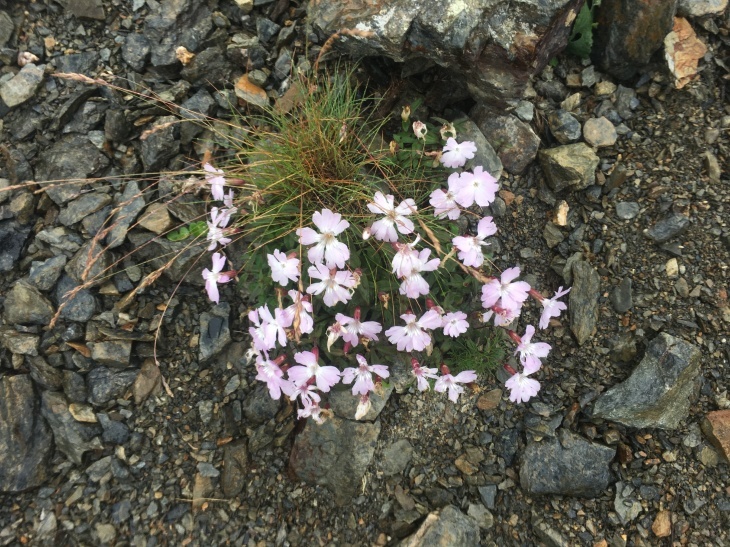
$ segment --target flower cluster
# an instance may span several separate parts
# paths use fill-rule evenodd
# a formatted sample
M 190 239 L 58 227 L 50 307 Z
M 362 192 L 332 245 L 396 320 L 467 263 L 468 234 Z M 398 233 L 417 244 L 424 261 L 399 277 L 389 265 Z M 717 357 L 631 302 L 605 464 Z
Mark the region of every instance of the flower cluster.
M 395 323 L 385 330 L 380 322 L 364 320 L 362 307 L 348 308 L 364 273 L 351 265 L 352 225 L 339 214 L 325 207 L 312 215 L 311 224 L 295 230 L 300 248 L 291 250 L 274 249 L 267 257 L 271 280 L 282 288 L 294 283 L 295 289 L 277 289 L 279 307 L 263 305 L 249 312 L 249 331 L 256 354 L 257 379 L 265 383 L 272 398 L 279 399 L 282 393 L 299 404 L 298 416 L 321 422 L 329 411 L 320 407 L 322 396 L 339 383 L 352 384 L 352 394 L 360 399 L 355 418 L 363 418 L 370 408 L 370 397 L 391 374 L 386 365 L 368 363 L 369 344 L 379 341 L 381 333 L 400 352 L 432 352 L 435 331 L 453 339 L 463 335 L 471 329 L 470 316 L 458 309 L 445 310 L 434 302 L 429 275 L 441 268 L 443 260 L 457 260 L 460 267 L 481 282 L 481 320 L 506 329 L 515 344 L 521 372 L 505 364 L 512 377 L 506 382 L 512 402 L 526 402 L 540 390 L 540 383 L 530 376 L 537 373 L 552 347 L 545 342 L 533 342 L 535 327 L 528 324 L 522 337 L 510 329 L 530 296 L 541 303 L 543 310 L 538 326 L 544 330 L 567 306 L 558 300 L 571 289 L 560 288 L 552 298 L 546 298 L 520 279 L 520 267 L 507 268 L 499 277 L 489 277 L 480 272 L 491 238 L 498 232 L 492 216 L 476 217 L 471 232 L 452 237 L 450 253 L 438 245 L 428 246 L 416 230 L 420 204 L 410 198 L 400 199 L 377 190 L 366 207 L 373 215 L 362 228 L 363 239 L 372 238 L 378 249 L 391 249 L 390 269 L 400 284 L 398 293 L 411 302 Z M 435 218 L 455 220 L 465 213 L 474 218 L 474 211 L 494 203 L 499 187 L 496 179 L 479 165 L 464 170 L 467 161 L 474 158 L 478 149 L 472 141 L 457 142 L 452 125 L 445 145 L 438 155 L 440 163 L 453 171 L 448 177 L 446 187 L 433 190 L 428 198 Z M 318 347 L 293 353 L 293 367 L 282 349 L 303 335 L 315 332 L 314 310 L 319 306 L 340 307 L 326 331 L 328 354 L 342 338 L 344 356 L 356 347 L 355 366 L 342 369 L 322 364 Z M 225 194 L 226 180 L 222 170 L 204 165 L 212 197 L 225 205 L 211 208 L 207 237 L 210 251 L 223 248 L 231 242 L 229 222 L 235 211 L 232 192 Z M 410 358 L 417 390 L 443 392 L 455 403 L 466 385 L 477 380 L 476 372 L 468 370 L 453 375 L 444 363 L 439 369 L 422 366 L 415 357 Z M 213 253 L 213 269 L 202 272 L 210 300 L 219 301 L 218 285 L 234 279 L 236 272 L 223 270 L 227 258 L 220 252 Z M 419 121 L 412 125 L 416 138 L 425 140 L 427 127 Z M 418 220 L 426 233 L 433 243 L 433 234 Z M 427 297 L 421 305 L 416 300 Z

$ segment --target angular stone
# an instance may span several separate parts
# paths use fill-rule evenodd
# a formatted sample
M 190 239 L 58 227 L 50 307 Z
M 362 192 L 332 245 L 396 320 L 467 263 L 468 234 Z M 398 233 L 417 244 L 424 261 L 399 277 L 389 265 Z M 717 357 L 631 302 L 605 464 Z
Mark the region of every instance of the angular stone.
M 122 50 L 122 59 L 134 70 L 139 72 L 143 71 L 150 54 L 150 44 L 148 39 L 143 34 L 133 33 L 129 33 L 126 37 Z
M 678 15 L 693 17 L 701 17 L 718 14 L 722 13 L 728 6 L 728 0 L 678 0 L 677 11 Z
M 163 3 L 155 3 L 150 15 L 145 18 L 143 35 L 150 41 L 151 57 L 151 62 L 157 71 L 171 77 L 177 74 L 181 66 L 176 57 L 175 51 L 181 44 L 191 51 L 198 51 L 204 38 L 209 34 L 213 26 L 208 5 L 194 0 L 168 0 Z
M 390 476 L 397 475 L 403 472 L 413 456 L 413 448 L 410 442 L 405 439 L 400 439 L 383 450 L 380 468 L 385 476 Z
M 127 237 L 136 251 L 139 262 L 147 261 L 151 268 L 157 269 L 165 266 L 163 275 L 169 279 L 178 282 L 182 279 L 191 284 L 203 285 L 202 271 L 207 265 L 199 258 L 204 247 L 203 243 L 191 245 L 190 241 L 173 242 L 164 237 L 160 238 L 151 233 L 132 230 Z M 168 266 L 168 262 L 174 256 L 175 260 Z
M 139 405 L 151 395 L 158 393 L 161 389 L 161 374 L 159 368 L 152 359 L 146 359 L 142 366 L 140 372 L 134 382 L 133 389 L 135 404 Z
M 385 56 L 407 65 L 426 60 L 452 71 L 455 79 L 466 81 L 472 95 L 476 100 L 497 103 L 514 98 L 521 98 L 531 75 L 540 72 L 554 55 L 566 46 L 573 20 L 582 2 L 518 3 L 484 0 L 454 3 L 447 0 L 395 0 L 387 3 L 381 2 L 339 0 L 308 3 L 308 21 L 321 38 L 326 38 L 344 28 L 363 30 L 363 35 L 341 41 L 338 46 L 354 57 Z
M 548 438 L 541 442 L 530 442 L 525 449 L 519 474 L 521 486 L 526 492 L 533 494 L 552 494 L 585 497 L 599 497 L 608 486 L 612 476 L 609 464 L 616 454 L 616 449 L 589 442 L 582 437 L 561 429 L 557 438 Z
M 598 53 L 600 68 L 620 79 L 628 79 L 649 62 L 652 55 L 662 46 L 664 38 L 672 29 L 677 0 L 658 1 L 654 0 L 604 0 L 597 14 L 593 51 Z
M 141 216 L 139 223 L 145 229 L 157 234 L 162 234 L 171 228 L 173 224 L 172 218 L 168 212 L 167 207 L 164 203 L 154 203 L 149 205 Z
M 236 82 L 235 89 L 236 96 L 246 104 L 254 106 L 263 109 L 267 108 L 269 104 L 268 96 L 264 90 L 252 83 L 246 75 L 244 75 Z
M 538 152 L 540 141 L 539 137 L 535 134 L 529 125 L 510 114 L 505 115 L 478 104 L 470 111 L 470 116 L 487 139 L 497 154 L 505 170 L 512 174 L 521 174 L 534 159 Z
M 19 258 L 32 229 L 32 225 L 22 226 L 15 220 L 2 220 L 0 223 L 0 272 L 8 272 L 16 265 Z
M 62 272 L 67 262 L 66 255 L 57 255 L 43 262 L 37 261 L 32 262 L 28 280 L 40 290 L 45 291 L 52 289 Z
M 4 48 L 12 36 L 15 29 L 14 23 L 12 19 L 8 13 L 4 11 L 0 11 L 0 48 Z
M 568 309 L 570 318 L 570 327 L 579 345 L 585 343 L 595 332 L 598 319 L 598 299 L 600 295 L 600 277 L 594 268 L 587 262 L 579 261 L 572 264 L 573 285 L 569 295 Z
M 38 355 L 39 336 L 33 334 L 16 332 L 15 329 L 7 327 L 0 327 L 0 344 L 9 350 L 12 354 L 25 355 L 29 355 L 33 356 Z
M 598 118 L 591 118 L 586 121 L 583 126 L 583 136 L 587 143 L 597 148 L 612 146 L 617 141 L 617 133 L 613 123 L 603 116 Z
M 599 162 L 599 158 L 591 148 L 583 143 L 576 143 L 540 151 L 539 158 L 549 186 L 554 191 L 560 191 L 566 188 L 573 190 L 580 190 L 595 184 L 595 171 Z
M 593 412 L 594 416 L 623 424 L 630 427 L 647 428 L 676 429 L 688 415 L 690 405 L 697 395 L 699 368 L 701 353 L 696 346 L 665 333 L 661 333 L 648 345 L 644 358 L 627 380 L 611 388 L 599 397 L 595 403 Z
M 43 82 L 44 70 L 32 63 L 28 63 L 14 77 L 0 85 L 0 97 L 9 108 L 14 108 L 30 100 L 35 94 Z
M 576 142 L 581 136 L 581 128 L 580 123 L 575 117 L 565 110 L 559 109 L 549 113 L 547 118 L 550 129 L 553 135 L 559 143 L 564 145 Z
M 77 18 L 86 18 L 104 21 L 105 17 L 103 6 L 103 0 L 59 0 L 59 3 L 64 6 L 65 9 L 71 11 Z
M 467 141 L 471 141 L 475 143 L 477 150 L 473 159 L 469 160 L 469 166 L 481 166 L 496 179 L 500 179 L 503 169 L 502 163 L 499 157 L 485 136 L 481 131 L 475 122 L 468 118 L 456 121 L 461 127 L 458 137 L 459 142 Z
M 126 391 L 134 382 L 139 372 L 130 370 L 116 372 L 101 366 L 93 369 L 87 374 L 87 381 L 89 393 L 89 402 L 97 406 L 105 404 L 113 399 L 123 396 Z
M 205 362 L 221 352 L 231 341 L 229 326 L 230 305 L 227 303 L 220 303 L 212 308 L 210 312 L 204 312 L 200 318 L 199 358 L 200 362 Z
M 102 342 L 95 342 L 87 344 L 91 350 L 91 357 L 93 360 L 103 364 L 125 367 L 129 364 L 132 346 L 132 341 L 116 340 L 110 340 Z
M 664 243 L 675 237 L 684 233 L 690 227 L 690 219 L 683 215 L 678 213 L 672 213 L 659 221 L 645 232 L 647 236 L 657 243 Z
M 29 366 L 31 378 L 41 387 L 47 390 L 56 391 L 61 389 L 63 381 L 63 376 L 62 371 L 51 366 L 41 356 L 30 356 L 25 359 Z
M 703 432 L 712 443 L 716 447 L 722 452 L 726 459 L 730 461 L 730 410 L 711 411 L 707 414 L 701 423 L 701 428 Z
M 110 275 L 109 269 L 112 262 L 112 257 L 103 244 L 97 240 L 90 240 L 82 245 L 65 267 L 65 271 L 72 279 L 78 283 L 89 283 L 89 286 L 96 286 L 101 284 L 106 281 L 106 277 Z
M 466 546 L 475 546 L 480 544 L 479 524 L 471 517 L 466 515 L 450 504 L 429 514 L 416 532 L 401 542 L 401 547 L 443 547 Z
M 112 221 L 112 228 L 106 239 L 107 247 L 112 248 L 117 247 L 123 243 L 126 237 L 129 227 L 133 224 L 145 205 L 145 196 L 144 191 L 140 189 L 138 181 L 129 181 L 125 186 L 123 193 L 118 199 L 116 204 L 119 209 Z
M 614 309 L 617 313 L 625 313 L 633 307 L 632 290 L 632 282 L 631 278 L 627 277 L 621 280 L 619 285 L 614 288 L 609 297 L 609 298 Z
M 639 214 L 640 210 L 640 205 L 636 202 L 617 202 L 615 206 L 616 211 L 616 215 L 619 219 L 624 220 L 630 220 L 634 218 Z
M 158 119 L 149 129 L 150 133 L 142 142 L 140 155 L 145 171 L 158 171 L 164 168 L 170 160 L 178 154 L 180 149 L 178 119 L 173 116 L 165 116 Z
M 34 391 L 32 381 L 28 375 L 0 376 L 0 492 L 18 492 L 40 486 L 48 478 L 50 469 L 50 460 L 53 455 L 53 436 L 45 420 L 40 416 L 38 400 Z
M 108 193 L 98 192 L 92 192 L 83 195 L 67 204 L 61 211 L 57 220 L 63 225 L 68 226 L 80 221 L 88 215 L 97 211 L 112 201 Z
M 48 325 L 54 314 L 54 309 L 50 302 L 33 286 L 26 280 L 19 280 L 8 293 L 3 304 L 5 321 L 9 324 L 27 324 Z
M 231 443 L 225 446 L 223 459 L 224 465 L 221 477 L 221 488 L 225 496 L 229 498 L 234 497 L 241 493 L 245 485 L 248 476 L 249 468 L 249 462 L 247 448 L 247 441 L 243 439 Z
M 58 283 L 54 292 L 55 299 L 58 304 L 60 311 L 60 317 L 73 321 L 84 322 L 90 320 L 96 309 L 96 301 L 91 292 L 87 289 L 81 288 L 81 286 L 68 276 L 63 275 Z
M 333 417 L 328 419 L 320 426 L 312 420 L 308 420 L 303 431 L 296 438 L 290 456 L 290 468 L 297 478 L 310 484 L 324 486 L 332 491 L 335 503 L 341 506 L 348 503 L 357 496 L 361 487 L 361 481 L 369 465 L 374 453 L 381 427 L 379 422 L 371 423 L 354 422 Z
M 360 396 L 352 394 L 351 389 L 333 389 L 329 395 L 329 401 L 332 410 L 339 418 L 354 420 L 356 411 L 359 404 Z M 377 418 L 389 399 L 393 391 L 393 386 L 391 385 L 380 394 L 374 392 L 370 394 L 370 399 L 371 407 L 361 420 L 366 421 L 373 421 Z
M 101 449 L 101 444 L 97 436 L 102 430 L 94 424 L 84 424 L 76 421 L 69 411 L 67 401 L 63 394 L 54 392 L 42 392 L 42 413 L 53 431 L 56 446 L 72 461 L 77 464 L 81 464 L 85 452 L 96 449 Z

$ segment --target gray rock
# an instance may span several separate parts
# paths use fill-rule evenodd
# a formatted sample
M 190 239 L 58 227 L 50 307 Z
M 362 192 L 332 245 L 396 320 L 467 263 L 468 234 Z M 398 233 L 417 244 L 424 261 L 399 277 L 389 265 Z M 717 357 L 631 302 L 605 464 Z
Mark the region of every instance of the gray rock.
M 96 71 L 100 58 L 99 54 L 95 51 L 85 51 L 85 52 L 69 54 L 54 58 L 54 60 L 58 72 L 65 73 L 78 73 L 93 76 Z
M 0 11 L 0 48 L 4 48 L 12 36 L 15 28 L 14 24 L 12 19 L 6 11 Z
M 86 322 L 94 315 L 96 308 L 96 300 L 89 290 L 81 288 L 79 284 L 69 277 L 64 274 L 58 283 L 54 295 L 60 309 L 60 317 L 73 321 Z
M 625 313 L 633 307 L 632 290 L 632 279 L 626 276 L 614 289 L 610 294 L 609 298 L 614 309 L 618 313 Z
M 623 120 L 627 120 L 633 117 L 633 111 L 640 105 L 636 92 L 634 88 L 618 85 L 616 92 L 616 100 L 615 104 L 617 112 Z
M 80 221 L 88 215 L 97 211 L 111 202 L 111 198 L 108 193 L 102 192 L 91 192 L 80 196 L 63 207 L 59 215 L 58 220 L 62 225 L 69 226 Z
M 664 243 L 675 237 L 684 233 L 690 225 L 690 219 L 683 215 L 678 213 L 672 213 L 659 221 L 645 232 L 648 237 L 657 243 Z
M 208 478 L 215 478 L 220 476 L 220 471 L 211 464 L 206 462 L 199 462 L 197 465 L 197 469 L 201 476 Z
M 479 545 L 480 536 L 478 523 L 472 517 L 465 515 L 455 507 L 450 504 L 429 514 L 416 532 L 401 542 L 401 547 L 439 547 L 472 546 Z
M 574 18 L 577 4 L 570 4 L 574 10 L 566 9 L 566 3 L 524 3 L 512 4 L 483 0 L 454 4 L 445 0 L 395 0 L 386 5 L 361 3 L 354 6 L 346 2 L 315 2 L 308 4 L 308 21 L 320 38 L 327 38 L 342 28 L 372 31 L 372 36 L 343 40 L 340 45 L 346 53 L 357 58 L 368 56 L 385 56 L 406 65 L 426 61 L 435 63 L 454 73 L 454 79 L 466 82 L 473 97 L 481 102 L 497 103 L 522 96 L 530 75 L 540 72 L 554 54 L 565 47 L 570 31 L 569 17 Z M 532 45 L 526 48 L 524 39 L 527 35 Z
M 360 400 L 360 396 L 352 394 L 351 389 L 337 389 L 330 392 L 329 397 L 329 402 L 334 413 L 340 418 L 354 420 L 356 411 Z M 382 395 L 371 393 L 370 396 L 371 408 L 361 420 L 368 421 L 374 421 L 385 406 L 393 391 L 393 385 L 384 390 Z
M 121 445 L 125 443 L 129 440 L 130 436 L 129 428 L 123 423 L 112 419 L 105 413 L 97 413 L 96 416 L 103 429 L 102 440 L 106 443 Z
M 129 363 L 132 346 L 132 342 L 123 340 L 111 340 L 107 341 L 88 343 L 87 345 L 91 351 L 91 358 L 95 361 L 107 365 L 126 367 Z
M 55 368 L 50 365 L 41 356 L 29 356 L 25 359 L 29 366 L 30 371 L 30 375 L 34 382 L 44 389 L 52 391 L 57 391 L 61 389 L 63 381 L 63 375 L 61 370 Z
M 38 355 L 39 336 L 28 333 L 21 333 L 10 327 L 0 327 L 0 345 L 8 349 L 12 354 L 25 355 L 29 355 L 33 356 Z
M 682 340 L 662 332 L 648 346 L 644 357 L 628 379 L 603 393 L 594 404 L 593 416 L 624 424 L 629 427 L 646 428 L 676 429 L 688 415 L 690 405 L 697 395 L 699 369 L 701 353 L 697 347 Z
M 213 26 L 210 10 L 206 4 L 190 0 L 170 0 L 163 3 L 155 3 L 152 12 L 145 20 L 143 35 L 149 39 L 151 51 L 151 63 L 158 71 L 168 75 L 173 75 L 179 70 L 180 64 L 176 57 L 175 51 L 180 45 L 184 45 L 189 51 L 198 51 L 203 40 L 211 30 Z
M 7 324 L 28 324 L 47 325 L 53 316 L 54 310 L 50 302 L 32 285 L 26 280 L 23 279 L 18 281 L 8 293 L 4 302 L 4 317 Z
M 616 495 L 614 501 L 614 508 L 619 517 L 621 523 L 625 525 L 636 518 L 642 511 L 642 505 L 635 495 L 634 487 L 630 484 L 620 481 L 616 483 Z
M 566 188 L 573 190 L 581 190 L 595 184 L 595 171 L 599 162 L 599 158 L 590 147 L 583 143 L 577 143 L 540 151 L 539 158 L 549 186 L 554 191 L 560 191 Z
M 274 77 L 281 81 L 282 81 L 289 77 L 291 73 L 292 61 L 291 52 L 286 48 L 281 50 L 274 66 Z
M 462 120 L 457 120 L 461 128 L 457 140 L 460 142 L 467 141 L 471 141 L 475 143 L 477 150 L 475 157 L 468 162 L 467 168 L 480 165 L 495 178 L 499 180 L 502 174 L 503 168 L 501 160 L 477 125 L 469 117 Z
M 199 85 L 214 86 L 220 88 L 228 84 L 233 78 L 233 74 L 236 68 L 228 59 L 223 50 L 219 47 L 210 47 L 198 53 L 193 59 L 181 72 L 181 77 L 194 85 Z
M 106 239 L 107 246 L 111 249 L 117 247 L 123 243 L 127 235 L 129 229 L 145 206 L 145 195 L 144 190 L 141 190 L 138 181 L 128 181 L 121 196 L 117 199 L 116 205 L 119 209 L 113 219 L 111 224 L 112 228 Z M 148 139 L 142 142 L 147 142 Z
M 256 28 L 258 37 L 261 43 L 265 44 L 273 39 L 278 33 L 281 28 L 280 26 L 269 19 L 265 17 L 259 17 L 256 22 Z
M 45 291 L 52 289 L 63 271 L 67 261 L 66 255 L 57 255 L 42 262 L 38 261 L 33 261 L 30 270 L 28 280 L 40 290 Z
M 677 0 L 669 0 L 662 2 L 656 2 L 652 0 L 606 0 L 602 4 L 597 16 L 593 51 L 597 53 L 600 68 L 620 79 L 627 79 L 634 75 L 642 66 L 647 64 L 655 51 L 662 47 L 664 38 L 672 29 Z
M 634 218 L 639 215 L 640 209 L 640 205 L 636 202 L 617 202 L 615 206 L 616 212 L 617 217 L 622 220 L 630 220 Z
M 121 51 L 123 60 L 134 70 L 138 72 L 142 72 L 149 57 L 151 50 L 149 40 L 143 34 L 131 33 L 126 36 L 124 44 Z
M 547 118 L 550 129 L 553 135 L 559 143 L 564 145 L 576 142 L 581 138 L 581 129 L 580 122 L 570 113 L 562 109 L 558 109 L 549 113 Z
M 379 422 L 371 423 L 355 422 L 332 417 L 320 425 L 308 419 L 304 429 L 296 438 L 290 456 L 290 468 L 297 478 L 310 484 L 324 486 L 332 491 L 335 503 L 341 506 L 350 502 L 360 491 L 362 479 L 373 456 L 381 427 Z
M 86 473 L 91 481 L 98 483 L 102 481 L 107 474 L 111 474 L 112 456 L 105 456 L 89 465 L 86 469 Z
M 512 174 L 521 174 L 534 159 L 539 149 L 540 139 L 532 130 L 530 126 L 511 114 L 504 115 L 478 104 L 470 111 L 470 116 L 490 143 L 497 154 L 505 170 Z
M 62 387 L 66 396 L 71 402 L 78 403 L 85 403 L 88 395 L 85 382 L 83 376 L 74 371 L 64 370 Z
M 113 399 L 123 396 L 126 391 L 134 382 L 137 375 L 137 371 L 113 371 L 105 367 L 101 366 L 93 369 L 87 374 L 87 382 L 89 394 L 89 402 L 98 406 L 105 404 Z
M 231 342 L 231 338 L 229 327 L 230 305 L 224 302 L 218 304 L 212 308 L 210 312 L 204 312 L 200 318 L 199 357 L 200 362 L 205 362 L 217 355 Z
M 13 108 L 23 104 L 32 98 L 36 93 L 43 81 L 44 72 L 42 67 L 39 67 L 32 63 L 24 66 L 14 77 L 0 85 L 0 97 L 9 108 Z
M 478 487 L 478 490 L 483 503 L 489 509 L 495 509 L 495 504 L 497 492 L 497 485 L 485 485 L 487 486 Z
M 109 163 L 109 159 L 85 136 L 76 134 L 69 134 L 58 139 L 48 150 L 44 150 L 36 167 L 36 178 L 37 182 L 67 180 L 72 179 L 81 180 L 100 173 Z M 58 205 L 62 205 L 67 202 L 78 197 L 83 189 L 84 183 L 58 183 L 45 186 L 46 194 Z
M 531 102 L 523 100 L 517 101 L 514 111 L 515 115 L 523 121 L 527 123 L 531 122 L 534 117 L 534 106 Z
M 7 493 L 23 491 L 40 486 L 49 477 L 50 461 L 53 455 L 53 439 L 51 431 L 46 422 L 39 414 L 39 405 L 30 377 L 26 375 L 0 377 L 0 492 Z
M 106 139 L 113 142 L 122 142 L 127 139 L 132 129 L 132 127 L 125 113 L 122 109 L 109 108 L 106 112 L 104 128 L 104 134 Z
M 595 333 L 598 316 L 598 299 L 600 295 L 600 277 L 594 268 L 587 262 L 579 261 L 572 265 L 573 284 L 569 296 L 568 308 L 570 319 L 570 327 L 579 345 L 584 343 Z
M 612 476 L 609 464 L 616 454 L 616 449 L 589 442 L 582 437 L 561 429 L 557 438 L 547 438 L 541 442 L 530 442 L 526 447 L 520 469 L 520 479 L 521 487 L 530 494 L 553 494 L 584 497 L 598 497 L 607 488 Z
M 54 440 L 57 447 L 72 461 L 77 464 L 82 464 L 83 454 L 88 451 L 102 448 L 101 444 L 97 436 L 100 432 L 100 428 L 96 425 L 79 423 L 75 420 L 68 409 L 68 404 L 65 398 L 61 393 L 51 392 L 43 392 L 41 412 L 53 431 Z
M 32 225 L 23 226 L 14 220 L 0 220 L 0 272 L 7 272 L 13 269 L 19 258 L 32 229 Z
M 105 17 L 103 6 L 103 0 L 59 0 L 59 3 L 64 6 L 65 9 L 71 11 L 77 18 L 86 18 L 104 21 Z
M 74 253 L 80 248 L 84 240 L 75 232 L 61 226 L 57 226 L 43 230 L 37 234 L 36 239 L 41 242 L 47 244 L 52 247 L 54 251 L 59 252 L 66 251 Z
M 178 282 L 182 279 L 189 283 L 203 285 L 202 269 L 208 266 L 199 258 L 204 248 L 204 244 L 192 244 L 188 241 L 173 242 L 165 238 L 161 238 L 147 232 L 140 232 L 133 230 L 128 233 L 128 238 L 136 252 L 139 262 L 147 262 L 151 268 L 157 269 L 165 266 L 163 275 L 169 279 Z M 173 256 L 175 259 L 168 267 L 167 263 Z
M 616 141 L 618 136 L 614 125 L 605 117 L 590 118 L 583 124 L 583 137 L 588 144 L 597 148 L 612 146 Z
M 265 385 L 261 383 L 257 383 L 256 388 L 243 400 L 242 408 L 244 416 L 249 423 L 253 426 L 258 426 L 274 418 L 280 406 L 280 401 L 274 400 L 270 397 L 268 390 Z
M 380 461 L 380 468 L 385 476 L 390 476 L 397 475 L 403 472 L 413 456 L 413 448 L 410 442 L 404 438 L 393 443 L 383 450 L 382 458 Z
M 158 119 L 150 128 L 151 132 L 146 139 L 142 141 L 141 152 L 140 154 L 142 162 L 146 171 L 158 171 L 165 167 L 169 161 L 178 154 L 180 148 L 179 135 L 179 125 L 175 116 L 165 116 Z
M 543 236 L 549 248 L 553 248 L 560 244 L 565 238 L 565 237 L 561 231 L 559 226 L 551 222 L 547 222 L 543 231 Z
M 679 0 L 677 7 L 677 14 L 686 17 L 702 17 L 710 15 L 720 14 L 727 8 L 728 0 Z
M 225 496 L 231 498 L 240 494 L 244 487 L 248 478 L 249 466 L 249 461 L 247 449 L 247 443 L 245 439 L 233 442 L 225 446 L 223 459 L 224 463 L 223 471 L 221 475 L 221 488 Z
M 473 518 L 480 528 L 487 530 L 494 526 L 494 517 L 490 511 L 482 504 L 469 504 L 467 515 Z

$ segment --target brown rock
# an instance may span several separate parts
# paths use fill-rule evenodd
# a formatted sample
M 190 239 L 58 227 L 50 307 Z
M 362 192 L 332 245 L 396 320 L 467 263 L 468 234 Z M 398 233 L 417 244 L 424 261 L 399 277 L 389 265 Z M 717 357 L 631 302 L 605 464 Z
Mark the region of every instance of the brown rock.
M 138 405 L 149 397 L 152 393 L 158 393 L 161 389 L 161 374 L 159 369 L 153 359 L 147 359 L 143 364 L 133 386 L 133 392 L 136 404 Z
M 478 466 L 476 466 L 469 461 L 467 454 L 463 454 L 454 461 L 455 465 L 460 471 L 466 475 L 472 475 L 478 471 Z
M 497 408 L 501 400 L 502 394 L 502 390 L 498 389 L 494 389 L 480 396 L 477 402 L 477 407 L 481 410 L 493 410 Z
M 726 459 L 730 460 L 730 410 L 722 410 L 708 413 L 703 420 L 701 424 L 702 431 L 712 443 L 722 452 Z
M 665 54 L 669 67 L 675 78 L 675 88 L 680 89 L 696 77 L 699 60 L 703 58 L 707 51 L 707 47 L 697 37 L 693 29 L 687 20 L 683 18 L 675 18 L 672 32 L 668 33 L 664 40 Z
M 168 230 L 172 225 L 172 220 L 168 212 L 167 207 L 164 203 L 153 203 L 147 207 L 139 222 L 142 227 L 157 234 L 160 234 Z
M 504 115 L 482 105 L 478 105 L 470 111 L 470 116 L 477 125 L 497 154 L 503 165 L 504 170 L 512 174 L 521 174 L 535 158 L 538 152 L 540 140 L 530 126 L 515 116 L 510 114 Z
M 652 525 L 652 530 L 654 534 L 658 537 L 668 537 L 671 533 L 671 512 L 666 510 L 661 510 L 657 515 Z
M 268 97 L 265 91 L 250 81 L 247 75 L 243 75 L 236 83 L 235 88 L 236 95 L 240 100 L 249 105 L 264 109 L 269 106 L 269 102 Z

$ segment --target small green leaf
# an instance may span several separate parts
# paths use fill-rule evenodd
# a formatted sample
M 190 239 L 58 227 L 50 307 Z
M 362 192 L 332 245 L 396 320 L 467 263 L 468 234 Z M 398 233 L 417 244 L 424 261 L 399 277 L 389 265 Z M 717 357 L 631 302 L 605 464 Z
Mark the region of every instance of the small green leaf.
M 189 235 L 190 235 L 196 238 L 205 235 L 207 232 L 207 221 L 197 221 L 191 223 L 189 227 Z
M 171 232 L 167 234 L 167 239 L 171 241 L 176 242 L 184 240 L 188 238 L 190 233 L 187 227 L 184 226 L 179 229 L 175 231 Z

